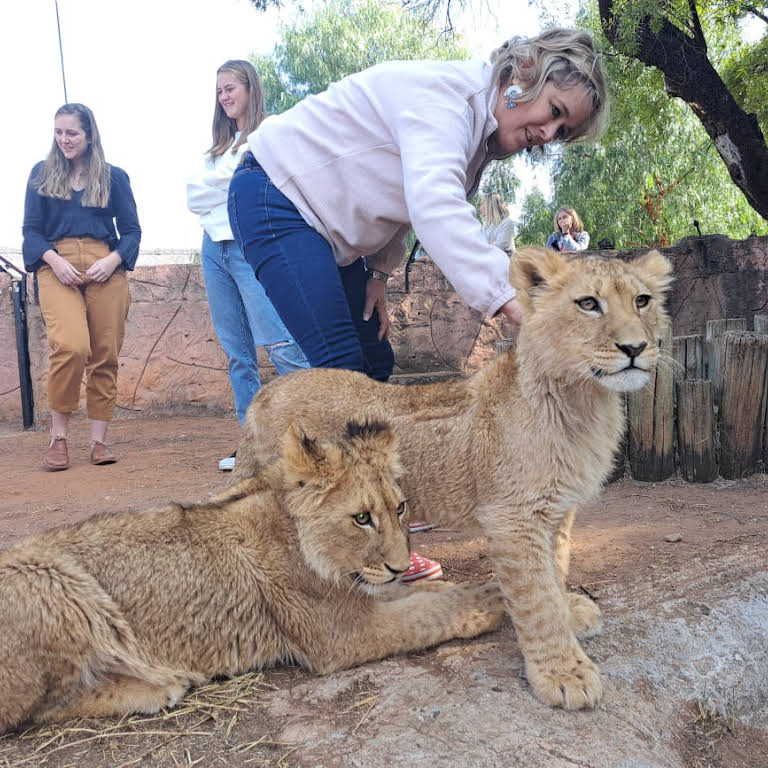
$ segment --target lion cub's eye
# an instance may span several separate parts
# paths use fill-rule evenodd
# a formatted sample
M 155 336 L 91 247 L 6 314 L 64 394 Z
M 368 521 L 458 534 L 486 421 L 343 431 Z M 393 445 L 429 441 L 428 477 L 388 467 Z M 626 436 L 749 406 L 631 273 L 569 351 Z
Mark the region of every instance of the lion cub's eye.
M 366 526 L 371 524 L 371 515 L 369 511 L 362 511 L 354 515 L 354 519 L 355 523 L 362 527 L 362 526 Z
M 651 296 L 646 294 L 640 294 L 635 299 L 635 305 L 637 309 L 642 309 L 648 306 L 651 300 Z
M 580 309 L 589 312 L 601 312 L 600 304 L 596 298 L 589 296 L 575 300 L 575 302 Z
M 402 501 L 399 505 L 397 509 L 397 515 L 400 517 L 405 513 L 406 509 L 406 501 Z

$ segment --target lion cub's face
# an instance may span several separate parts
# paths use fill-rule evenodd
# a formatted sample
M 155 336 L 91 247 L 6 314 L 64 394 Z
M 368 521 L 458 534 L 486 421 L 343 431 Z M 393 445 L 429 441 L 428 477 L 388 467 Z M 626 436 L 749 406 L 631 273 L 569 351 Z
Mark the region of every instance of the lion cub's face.
M 630 262 L 615 258 L 587 257 L 569 258 L 559 253 L 542 249 L 524 249 L 514 259 L 510 277 L 520 292 L 518 297 L 525 310 L 524 328 L 534 342 L 537 359 L 521 361 L 521 365 L 534 365 L 544 373 L 558 378 L 590 381 L 615 391 L 631 391 L 645 386 L 659 355 L 657 339 L 663 324 L 668 322 L 663 302 L 671 281 L 671 264 L 657 251 L 652 251 Z
M 349 421 L 345 438 L 342 442 L 320 443 L 308 437 L 297 428 L 289 431 L 284 444 L 284 458 L 289 509 L 295 520 L 302 553 L 309 566 L 324 578 L 337 582 L 347 580 L 370 592 L 379 585 L 395 581 L 410 565 L 406 500 L 396 481 L 401 472 L 396 451 L 396 438 L 390 427 L 374 419 Z

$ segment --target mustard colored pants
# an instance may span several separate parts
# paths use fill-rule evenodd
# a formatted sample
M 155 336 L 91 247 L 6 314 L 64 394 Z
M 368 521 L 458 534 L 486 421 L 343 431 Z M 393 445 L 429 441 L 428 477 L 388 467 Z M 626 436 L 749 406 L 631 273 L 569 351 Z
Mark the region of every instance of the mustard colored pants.
M 105 283 L 91 281 L 85 274 L 87 269 L 110 252 L 106 242 L 84 237 L 61 239 L 54 244 L 59 254 L 82 273 L 83 283 L 78 286 L 64 286 L 49 266 L 45 265 L 38 270 L 39 298 L 50 350 L 48 388 L 50 409 L 63 413 L 71 413 L 79 407 L 80 387 L 84 371 L 86 375 L 86 401 L 88 418 L 95 420 L 110 420 L 116 405 L 118 360 L 124 337 L 125 322 L 130 304 L 130 293 L 124 267 L 119 266 Z

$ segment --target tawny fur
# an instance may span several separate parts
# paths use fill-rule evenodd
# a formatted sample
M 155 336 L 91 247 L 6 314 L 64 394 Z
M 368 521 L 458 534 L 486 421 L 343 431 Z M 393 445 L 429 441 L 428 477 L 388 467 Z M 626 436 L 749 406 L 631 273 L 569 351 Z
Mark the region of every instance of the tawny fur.
M 353 372 L 317 368 L 275 379 L 256 396 L 248 412 L 237 454 L 236 477 L 247 477 L 275 453 L 277 436 L 294 417 L 320 434 L 334 431 L 353 408 L 380 408 L 397 431 L 405 473 L 401 483 L 414 518 L 457 527 L 474 519 L 483 528 L 525 660 L 527 677 L 536 695 L 546 703 L 572 709 L 595 706 L 603 694 L 598 670 L 576 640 L 600 630 L 600 611 L 591 599 L 565 590 L 573 508 L 594 498 L 611 470 L 624 427 L 621 392 L 641 387 L 649 380 L 658 359 L 657 336 L 665 322 L 664 299 L 671 280 L 671 264 L 656 250 L 629 261 L 592 256 L 568 259 L 564 254 L 532 248 L 520 251 L 511 261 L 511 281 L 518 289 L 525 316 L 515 348 L 463 381 L 406 387 L 379 383 Z M 628 371 L 634 347 L 643 348 Z
M 99 516 L 33 537 L 0 555 L 0 733 L 25 723 L 151 711 L 175 704 L 193 684 L 290 660 L 321 673 L 495 629 L 503 619 L 504 603 L 498 584 L 404 586 L 395 579 L 409 567 L 406 506 L 396 479 L 399 470 L 394 432 L 380 421 L 350 421 L 345 439 L 318 443 L 293 427 L 286 436 L 282 458 L 256 477 L 203 504 Z

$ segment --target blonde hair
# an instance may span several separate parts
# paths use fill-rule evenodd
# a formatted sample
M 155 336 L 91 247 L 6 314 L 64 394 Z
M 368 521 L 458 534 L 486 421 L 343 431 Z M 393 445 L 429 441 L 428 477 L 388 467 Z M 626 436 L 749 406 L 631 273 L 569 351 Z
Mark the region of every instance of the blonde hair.
M 75 115 L 85 135 L 88 144 L 85 155 L 88 171 L 81 201 L 82 206 L 103 208 L 107 207 L 111 190 L 110 167 L 106 162 L 95 118 L 91 110 L 83 104 L 77 103 L 63 104 L 56 112 L 54 119 L 62 115 Z M 73 168 L 72 162 L 64 156 L 54 136 L 53 144 L 41 168 L 32 183 L 40 195 L 63 200 L 70 200 L 72 196 L 71 176 Z
M 234 155 L 238 148 L 247 141 L 248 135 L 254 131 L 265 117 L 265 109 L 263 88 L 259 76 L 254 67 L 250 62 L 243 60 L 228 60 L 217 69 L 217 76 L 224 72 L 231 72 L 239 82 L 245 86 L 249 96 L 245 127 L 237 141 L 231 149 Z M 215 105 L 212 129 L 212 147 L 207 151 L 212 161 L 222 155 L 229 147 L 238 129 L 236 121 L 228 117 L 219 101 L 217 92 L 215 100 Z
M 546 83 L 551 81 L 557 88 L 566 89 L 581 86 L 586 90 L 592 109 L 590 117 L 569 136 L 564 139 L 564 143 L 598 139 L 605 127 L 607 116 L 607 91 L 599 53 L 595 49 L 591 36 L 585 32 L 562 28 L 551 28 L 532 38 L 513 37 L 492 52 L 490 57 L 493 81 L 499 87 L 510 84 L 515 79 L 525 91 L 516 101 L 533 101 L 538 97 Z
M 561 232 L 558 222 L 558 218 L 562 212 L 568 215 L 572 218 L 573 224 L 571 231 L 574 231 L 578 233 L 582 232 L 584 229 L 583 223 L 577 212 L 572 207 L 561 207 L 556 212 L 554 216 L 554 226 L 555 232 Z
M 509 217 L 509 210 L 507 204 L 498 193 L 484 195 L 483 200 L 483 208 L 482 212 L 485 223 L 496 226 Z

